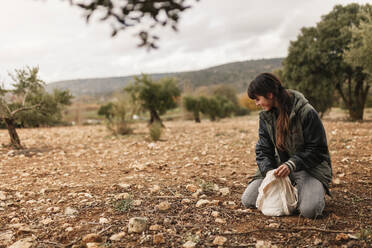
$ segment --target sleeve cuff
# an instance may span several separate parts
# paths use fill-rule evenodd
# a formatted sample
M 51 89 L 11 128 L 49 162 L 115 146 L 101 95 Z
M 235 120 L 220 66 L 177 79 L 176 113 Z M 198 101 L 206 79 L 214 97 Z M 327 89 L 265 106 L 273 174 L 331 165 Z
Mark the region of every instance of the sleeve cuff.
M 289 160 L 284 163 L 285 164 L 289 167 L 289 168 L 291 172 L 295 171 L 296 169 L 296 165 L 293 161 Z

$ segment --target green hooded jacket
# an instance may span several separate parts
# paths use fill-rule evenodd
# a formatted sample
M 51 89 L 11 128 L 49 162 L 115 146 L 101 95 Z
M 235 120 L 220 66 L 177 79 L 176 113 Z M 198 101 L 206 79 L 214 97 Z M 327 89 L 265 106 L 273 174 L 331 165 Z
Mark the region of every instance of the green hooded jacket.
M 315 109 L 311 106 L 306 98 L 299 92 L 292 90 L 287 90 L 290 94 L 293 105 L 289 117 L 289 135 L 285 137 L 286 151 L 277 150 L 276 144 L 275 131 L 277 115 L 277 110 L 274 108 L 268 111 L 261 111 L 259 117 L 259 139 L 256 146 L 256 158 L 258 169 L 254 179 L 263 178 L 269 170 L 275 169 L 279 166 L 284 163 L 291 169 L 291 173 L 296 171 L 305 170 L 310 174 L 321 182 L 329 195 L 329 185 L 332 179 L 332 173 L 331 162 L 327 143 L 326 134 L 322 123 Z

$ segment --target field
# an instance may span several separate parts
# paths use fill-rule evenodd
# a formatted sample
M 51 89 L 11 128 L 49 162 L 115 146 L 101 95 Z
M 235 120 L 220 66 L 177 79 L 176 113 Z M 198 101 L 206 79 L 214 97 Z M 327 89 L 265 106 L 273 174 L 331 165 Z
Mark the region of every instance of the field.
M 19 134 L 26 149 L 18 151 L 0 148 L 0 247 L 62 247 L 218 247 L 330 247 L 371 247 L 372 239 L 372 122 L 354 123 L 328 117 L 324 122 L 332 158 L 334 177 L 331 189 L 332 197 L 326 197 L 326 206 L 323 216 L 315 220 L 305 219 L 296 215 L 285 217 L 266 217 L 257 210 L 244 209 L 240 202 L 240 197 L 256 168 L 254 150 L 257 139 L 257 115 L 227 119 L 213 123 L 206 120 L 199 124 L 189 121 L 180 121 L 165 122 L 166 129 L 160 141 L 154 143 L 150 140 L 146 124 L 138 124 L 132 135 L 123 137 L 112 137 L 104 126 L 78 126 L 19 130 Z M 127 226 L 132 217 L 146 217 L 146 228 L 138 233 Z M 6 130 L 0 130 L 0 142 L 6 144 L 9 138 Z

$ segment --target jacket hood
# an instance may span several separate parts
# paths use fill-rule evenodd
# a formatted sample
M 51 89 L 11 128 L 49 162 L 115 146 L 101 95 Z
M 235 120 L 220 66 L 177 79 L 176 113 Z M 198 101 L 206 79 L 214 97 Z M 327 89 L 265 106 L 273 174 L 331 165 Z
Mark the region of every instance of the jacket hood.
M 305 98 L 303 94 L 297 91 L 288 89 L 290 90 L 287 91 L 290 92 L 292 94 L 293 98 L 293 106 L 290 115 L 290 119 L 307 104 L 310 102 Z

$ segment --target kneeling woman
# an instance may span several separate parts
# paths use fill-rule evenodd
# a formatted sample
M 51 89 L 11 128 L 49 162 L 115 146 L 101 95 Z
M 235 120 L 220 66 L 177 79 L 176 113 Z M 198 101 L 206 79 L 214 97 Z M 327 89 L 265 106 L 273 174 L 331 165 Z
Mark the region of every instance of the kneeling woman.
M 301 215 L 308 218 L 315 218 L 322 214 L 325 204 L 325 193 L 329 193 L 328 187 L 332 177 L 332 171 L 325 130 L 321 121 L 316 111 L 308 102 L 302 94 L 296 91 L 284 89 L 279 79 L 271 73 L 262 73 L 251 82 L 248 88 L 248 96 L 256 101 L 256 105 L 260 106 L 263 110 L 259 116 L 259 138 L 256 148 L 256 159 L 258 167 L 257 173 L 246 189 L 242 196 L 242 203 L 247 207 L 254 207 L 258 194 L 258 189 L 266 174 L 270 170 L 275 170 L 275 177 L 283 177 L 290 176 L 292 182 L 296 185 L 298 192 L 298 209 Z

